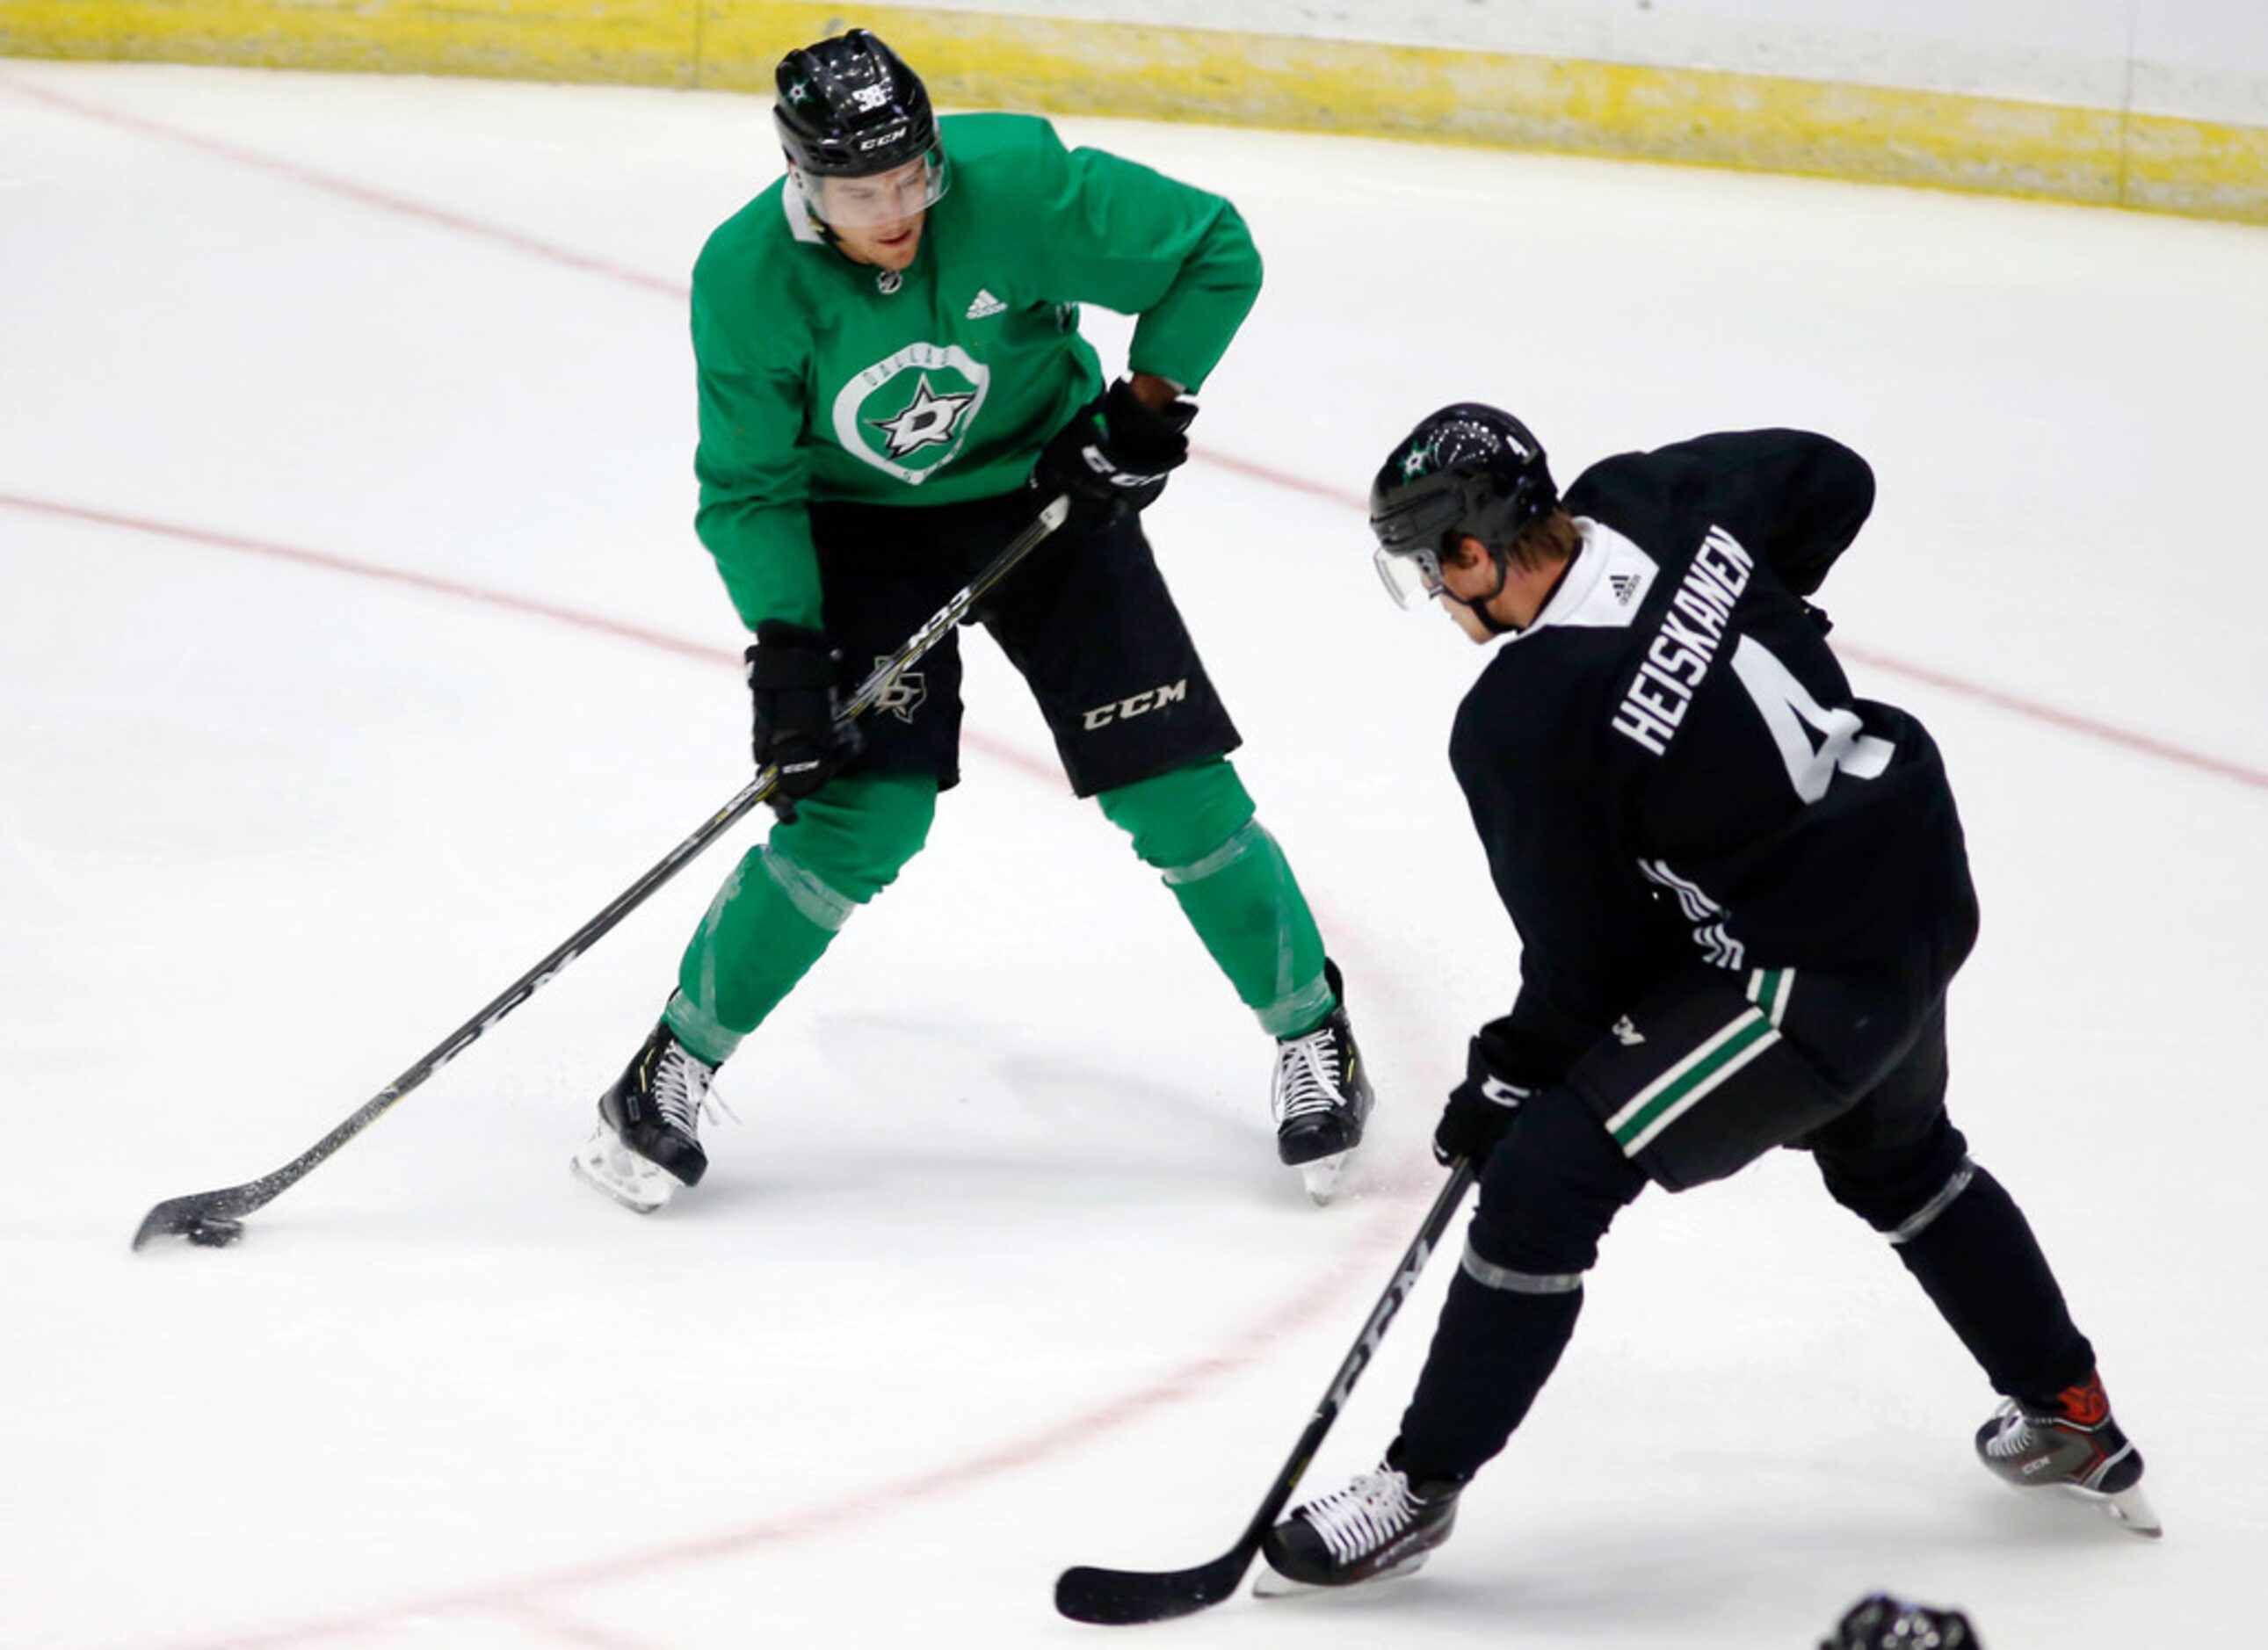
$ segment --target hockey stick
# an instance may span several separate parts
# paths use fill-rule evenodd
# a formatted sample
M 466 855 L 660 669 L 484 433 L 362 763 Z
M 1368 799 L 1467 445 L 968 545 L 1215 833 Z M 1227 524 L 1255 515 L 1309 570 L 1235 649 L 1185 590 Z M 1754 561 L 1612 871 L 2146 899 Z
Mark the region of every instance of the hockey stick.
M 1220 1558 L 1195 1568 L 1172 1572 L 1132 1572 L 1080 1565 L 1064 1571 L 1056 1586 L 1056 1607 L 1066 1617 L 1097 1624 L 1135 1624 L 1191 1614 L 1226 1600 L 1238 1588 L 1275 1519 L 1284 1508 L 1399 1309 L 1407 1299 L 1476 1172 L 1471 1163 L 1460 1160 L 1438 1193 L 1413 1241 L 1263 1500 L 1236 1544 Z
M 238 1186 L 171 1198 L 158 1204 L 144 1217 L 131 1242 L 137 1251 L 154 1236 L 178 1235 L 207 1246 L 223 1246 L 242 1235 L 241 1218 L 273 1200 L 337 1151 L 534 994 L 775 790 L 778 770 L 768 766 L 729 802 L 568 939 L 307 1151 L 269 1175 Z M 1032 523 L 864 680 L 837 717 L 845 724 L 873 707 L 904 674 L 1064 522 L 1071 506 L 1060 495 L 1042 508 Z

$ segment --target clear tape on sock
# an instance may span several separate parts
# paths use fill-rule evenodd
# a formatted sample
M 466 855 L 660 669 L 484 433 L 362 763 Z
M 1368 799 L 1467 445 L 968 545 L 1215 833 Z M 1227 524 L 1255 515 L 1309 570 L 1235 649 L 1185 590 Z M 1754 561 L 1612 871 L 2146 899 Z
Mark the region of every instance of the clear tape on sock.
M 840 932 L 858 908 L 858 904 L 769 843 L 762 851 L 763 866 L 800 914 L 815 925 L 831 932 Z
M 1223 844 L 1187 865 L 1163 868 L 1160 874 L 1169 886 L 1180 886 L 1202 881 L 1219 873 L 1254 848 L 1256 843 L 1266 838 L 1266 833 L 1255 819 L 1248 819 Z
M 1489 1288 L 1521 1294 L 1546 1295 L 1572 1293 L 1581 1291 L 1584 1283 L 1580 1273 L 1554 1274 L 1533 1274 L 1499 1266 L 1484 1259 L 1475 1251 L 1469 1240 L 1461 1262 L 1461 1269 L 1477 1282 Z
M 1942 1188 L 1913 1215 L 1888 1235 L 1888 1241 L 1894 1246 L 1906 1244 L 1926 1230 L 1970 1183 L 1976 1172 L 1974 1162 L 1965 1156 Z
M 1290 992 L 1257 1013 L 1263 1029 L 1280 1042 L 1302 1034 L 1326 1017 L 1334 1005 L 1328 980 L 1320 971 L 1310 983 Z

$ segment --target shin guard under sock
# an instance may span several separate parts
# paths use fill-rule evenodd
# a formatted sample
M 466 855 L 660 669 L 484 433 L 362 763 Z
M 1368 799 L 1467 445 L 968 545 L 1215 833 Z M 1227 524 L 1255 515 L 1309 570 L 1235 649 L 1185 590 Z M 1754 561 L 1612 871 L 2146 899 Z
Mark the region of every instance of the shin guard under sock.
M 1899 1257 L 2003 1396 L 2036 1398 L 2086 1381 L 2095 1366 L 2094 1350 L 2072 1320 L 2058 1282 L 2023 1214 L 2008 1193 L 1986 1170 L 1968 1164 L 1968 1182 L 1918 1234 L 1895 1246 Z
M 1580 1278 L 1526 1279 L 1524 1275 L 1499 1273 L 1493 1285 L 1476 1278 L 1469 1252 L 1468 1264 L 1453 1278 L 1427 1360 L 1389 1457 L 1414 1479 L 1464 1481 L 1503 1448 L 1555 1367 L 1571 1337 L 1583 1300 Z

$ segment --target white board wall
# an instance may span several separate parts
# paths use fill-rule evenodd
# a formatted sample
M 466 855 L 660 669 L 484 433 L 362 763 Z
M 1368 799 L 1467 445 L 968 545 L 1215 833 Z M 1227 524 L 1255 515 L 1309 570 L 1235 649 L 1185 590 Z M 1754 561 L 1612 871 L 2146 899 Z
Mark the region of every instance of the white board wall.
M 1242 0 L 1226 9 L 1216 0 L 1015 0 L 1009 7 L 978 0 L 924 0 L 931 8 L 1194 28 L 1233 27 L 1250 33 L 1553 55 L 1661 67 L 1701 68 L 2047 102 L 2245 124 L 2268 124 L 2268 0 Z

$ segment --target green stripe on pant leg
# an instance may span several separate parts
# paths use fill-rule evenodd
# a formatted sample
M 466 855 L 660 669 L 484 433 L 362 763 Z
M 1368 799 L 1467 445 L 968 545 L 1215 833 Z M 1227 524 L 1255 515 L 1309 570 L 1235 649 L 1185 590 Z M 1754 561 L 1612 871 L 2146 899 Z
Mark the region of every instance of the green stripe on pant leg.
M 836 780 L 801 804 L 796 821 L 776 824 L 765 845 L 747 854 L 718 893 L 683 955 L 678 985 L 663 1018 L 689 1050 L 711 1064 L 720 1064 L 775 1009 L 814 965 L 851 913 L 887 886 L 924 843 L 938 795 L 934 781 L 924 777 L 870 776 Z
M 1793 971 L 1776 969 L 1760 969 L 1751 972 L 1747 995 L 1776 1026 L 1784 1022 L 1788 996 L 1793 979 Z
M 1769 1022 L 1760 1015 L 1751 1015 L 1705 1055 L 1692 1062 L 1671 1079 L 1658 1083 L 1641 1105 L 1627 1109 L 1609 1123 L 1612 1137 L 1628 1151 L 1658 1116 L 1698 1093 L 1705 1094 L 1719 1081 L 1727 1067 L 1742 1059 L 1759 1042 L 1778 1037 Z
M 1098 795 L 1097 800 L 1107 816 L 1131 836 L 1138 856 L 1160 870 L 1197 936 L 1242 1000 L 1273 1037 L 1303 1035 L 1322 1022 L 1335 1005 L 1323 977 L 1324 948 L 1309 908 L 1281 848 L 1255 818 L 1253 803 L 1227 760 L 1216 758 Z

